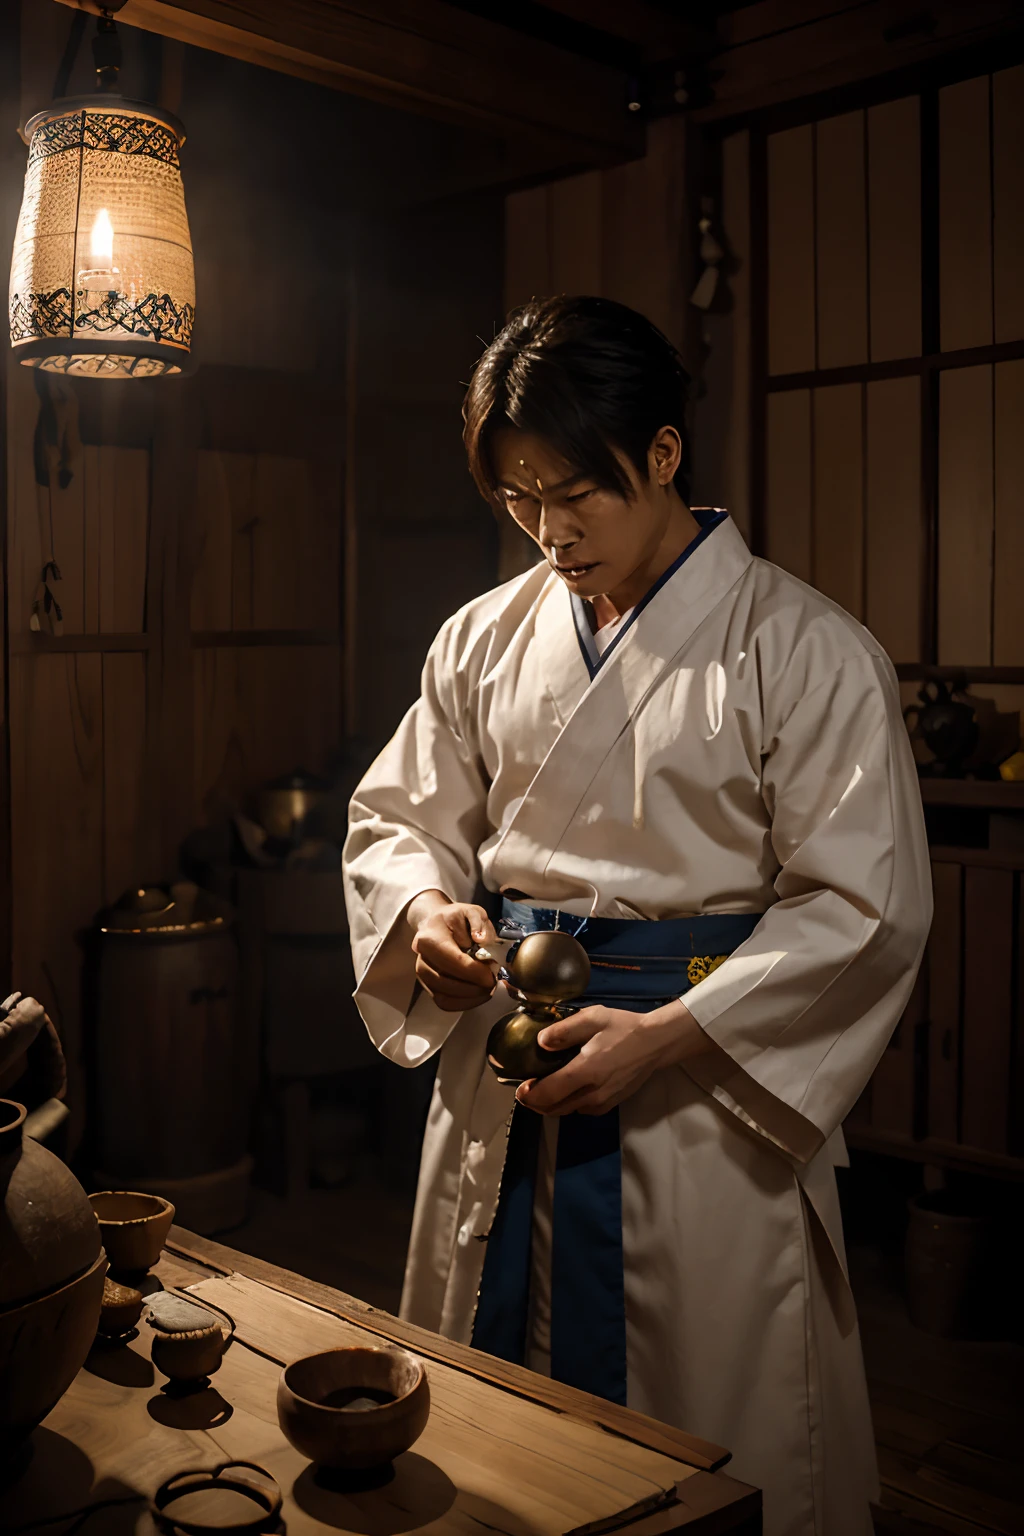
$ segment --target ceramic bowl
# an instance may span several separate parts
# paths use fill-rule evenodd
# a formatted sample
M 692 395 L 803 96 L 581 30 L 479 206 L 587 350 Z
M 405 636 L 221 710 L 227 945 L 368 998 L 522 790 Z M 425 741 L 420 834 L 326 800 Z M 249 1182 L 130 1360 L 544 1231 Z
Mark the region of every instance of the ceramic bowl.
M 49 1413 L 72 1382 L 84 1362 L 95 1337 L 100 1314 L 107 1257 L 102 1250 L 90 1267 L 75 1279 L 26 1304 L 0 1312 L 0 1465 L 16 1446 Z
M 161 1196 L 125 1191 L 105 1191 L 90 1195 L 89 1200 L 99 1224 L 102 1240 L 112 1269 L 116 1272 L 136 1272 L 149 1270 L 158 1260 L 175 1214 L 175 1207 Z
M 279 1380 L 277 1404 L 280 1427 L 292 1446 L 309 1460 L 327 1468 L 344 1471 L 365 1471 L 384 1466 L 409 1448 L 422 1435 L 430 1412 L 430 1393 L 425 1369 L 421 1361 L 399 1348 L 355 1347 L 334 1349 L 303 1357 L 286 1367 Z
M 151 1353 L 154 1366 L 171 1380 L 188 1382 L 211 1376 L 220 1368 L 226 1344 L 224 1332 L 218 1323 L 210 1327 L 186 1332 L 166 1333 L 154 1330 Z
M 103 1294 L 99 1325 L 99 1333 L 110 1339 L 119 1339 L 132 1330 L 141 1316 L 144 1299 L 138 1290 L 117 1284 L 108 1278 L 104 1280 Z

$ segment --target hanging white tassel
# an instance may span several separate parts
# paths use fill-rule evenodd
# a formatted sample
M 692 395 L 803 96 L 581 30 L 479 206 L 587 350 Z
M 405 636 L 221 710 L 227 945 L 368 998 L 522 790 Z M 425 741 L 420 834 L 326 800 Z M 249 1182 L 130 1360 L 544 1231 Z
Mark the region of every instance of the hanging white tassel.
M 707 311 L 713 302 L 718 286 L 720 274 L 719 269 L 725 253 L 723 248 L 712 232 L 711 223 L 706 200 L 705 211 L 699 222 L 701 234 L 699 253 L 704 269 L 690 298 L 690 304 L 703 311 Z

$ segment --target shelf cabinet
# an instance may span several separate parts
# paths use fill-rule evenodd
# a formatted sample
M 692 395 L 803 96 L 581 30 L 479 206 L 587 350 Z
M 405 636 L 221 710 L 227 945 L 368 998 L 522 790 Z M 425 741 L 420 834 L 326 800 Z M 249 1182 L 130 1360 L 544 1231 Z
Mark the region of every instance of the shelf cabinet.
M 1024 1000 L 1018 957 L 1024 945 L 1024 913 L 1021 889 L 1024 854 L 996 849 L 932 847 L 932 866 L 935 914 L 924 961 L 908 1007 L 865 1092 L 846 1121 L 847 1137 L 852 1145 L 947 1166 L 982 1169 L 1024 1179 Z

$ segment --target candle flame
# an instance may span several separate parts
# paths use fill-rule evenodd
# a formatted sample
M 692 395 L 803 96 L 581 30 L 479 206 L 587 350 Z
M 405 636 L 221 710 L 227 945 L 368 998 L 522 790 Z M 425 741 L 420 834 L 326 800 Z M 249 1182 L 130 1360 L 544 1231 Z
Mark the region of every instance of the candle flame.
M 97 214 L 91 230 L 91 257 L 95 263 L 108 265 L 112 264 L 114 231 L 108 211 L 102 207 Z

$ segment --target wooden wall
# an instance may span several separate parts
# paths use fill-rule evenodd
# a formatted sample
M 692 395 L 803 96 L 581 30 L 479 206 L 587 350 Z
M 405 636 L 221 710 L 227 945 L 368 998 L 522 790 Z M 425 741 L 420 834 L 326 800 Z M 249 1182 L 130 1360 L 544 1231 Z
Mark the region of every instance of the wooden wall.
M 687 302 L 693 283 L 693 230 L 688 222 L 686 123 L 682 116 L 671 116 L 649 123 L 646 157 L 608 170 L 591 172 L 511 195 L 505 200 L 505 305 L 507 310 L 531 298 L 560 293 L 600 295 L 619 301 L 648 315 L 688 357 L 692 343 L 692 315 Z M 506 518 L 501 525 L 503 575 L 509 577 L 532 563 L 535 546 Z
M 502 211 L 500 198 L 491 195 L 391 217 L 362 220 L 355 234 L 356 314 L 353 365 L 358 382 L 348 426 L 352 448 L 349 490 L 351 553 L 346 604 L 349 640 L 348 729 L 371 744 L 384 742 L 417 694 L 425 650 L 439 627 L 461 604 L 495 584 L 499 541 L 494 517 L 481 500 L 469 474 L 461 438 L 461 403 L 473 362 L 501 321 Z
M 415 694 L 420 661 L 440 618 L 494 580 L 494 528 L 468 481 L 460 445 L 459 382 L 500 309 L 500 209 L 485 200 L 453 204 L 448 221 L 416 211 L 415 202 L 458 190 L 459 156 L 480 157 L 463 134 L 191 48 L 182 52 L 180 114 L 189 131 L 182 162 L 196 260 L 198 324 L 187 378 L 149 381 L 42 381 L 6 356 L 8 677 L 10 754 L 11 972 L 16 985 L 41 997 L 62 1030 L 70 1060 L 76 1138 L 86 1119 L 81 937 L 100 907 L 134 883 L 172 880 L 183 835 L 241 808 L 264 781 L 298 766 L 328 772 L 348 732 L 379 744 Z M 24 114 L 48 99 L 71 16 L 62 6 L 23 6 L 18 88 Z M 38 485 L 33 448 L 41 383 L 61 418 L 78 418 L 68 486 Z M 63 636 L 32 634 L 28 619 L 43 563 L 57 556 Z M 125 28 L 125 80 L 140 92 L 160 77 L 159 41 Z M 4 215 L 13 235 L 25 151 L 21 146 L 5 188 Z M 87 44 L 71 89 L 89 89 Z
M 766 554 L 834 597 L 872 629 L 896 661 L 983 666 L 1024 666 L 1024 632 L 1016 608 L 1024 567 L 1020 509 L 1024 486 L 1018 425 L 1024 398 L 1024 361 L 1004 352 L 1024 340 L 1019 278 L 1024 246 L 1016 172 L 1024 150 L 1024 65 L 767 135 L 767 337 L 766 480 L 763 535 Z
M 854 1142 L 883 1151 L 904 1150 L 922 1161 L 988 1169 L 1020 1177 L 1024 1171 L 1024 1102 L 1020 1043 L 1024 1038 L 1024 993 L 1017 961 L 1024 945 L 1020 898 L 1024 856 L 985 848 L 936 847 L 933 851 L 934 920 L 931 939 L 912 1000 L 867 1089 L 847 1124 Z
M 982 715 L 1002 710 L 1008 753 L 1024 706 L 1024 633 L 1018 595 L 1024 583 L 1024 309 L 1020 297 L 1024 229 L 1016 180 L 1024 149 L 1024 66 L 1009 62 L 989 73 L 947 84 L 948 75 L 907 94 L 827 116 L 793 108 L 723 139 L 720 212 L 730 259 L 731 308 L 704 320 L 707 394 L 696 412 L 697 495 L 710 502 L 739 491 L 755 550 L 827 593 L 872 630 L 898 666 L 905 703 L 911 704 L 928 669 L 965 674 Z M 849 1126 L 859 1144 L 939 1163 L 1020 1173 L 1024 1163 L 1017 1077 L 1024 1038 L 1020 913 L 1024 797 L 1016 784 L 923 781 L 933 854 L 936 922 L 914 998 Z

